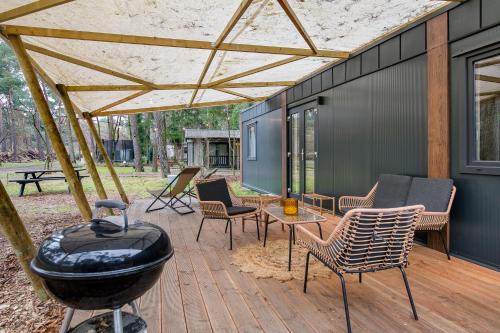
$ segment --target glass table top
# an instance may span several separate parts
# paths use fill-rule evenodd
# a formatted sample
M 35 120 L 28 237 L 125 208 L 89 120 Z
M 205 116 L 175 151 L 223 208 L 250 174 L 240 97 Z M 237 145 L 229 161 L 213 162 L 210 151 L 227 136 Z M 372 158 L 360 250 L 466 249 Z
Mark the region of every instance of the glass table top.
M 283 207 L 279 206 L 273 206 L 275 205 L 264 208 L 264 211 L 281 222 L 285 224 L 301 224 L 322 222 L 326 221 L 326 218 L 299 207 L 297 215 L 285 215 L 283 211 Z

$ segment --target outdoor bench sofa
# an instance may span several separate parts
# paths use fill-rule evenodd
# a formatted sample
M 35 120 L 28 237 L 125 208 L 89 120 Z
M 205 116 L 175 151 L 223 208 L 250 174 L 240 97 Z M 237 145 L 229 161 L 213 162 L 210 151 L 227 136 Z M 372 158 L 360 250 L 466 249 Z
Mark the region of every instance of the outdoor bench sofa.
M 451 207 L 455 196 L 456 190 L 452 179 L 437 179 L 413 177 L 401 175 L 381 174 L 378 181 L 367 195 L 363 197 L 355 196 L 344 196 L 339 199 L 339 210 L 344 214 L 350 210 L 356 208 L 393 208 L 414 205 L 425 205 L 425 211 L 416 226 L 416 231 L 433 231 L 438 233 L 443 244 L 444 249 L 449 260 L 450 256 L 442 231 L 445 225 L 449 222 Z

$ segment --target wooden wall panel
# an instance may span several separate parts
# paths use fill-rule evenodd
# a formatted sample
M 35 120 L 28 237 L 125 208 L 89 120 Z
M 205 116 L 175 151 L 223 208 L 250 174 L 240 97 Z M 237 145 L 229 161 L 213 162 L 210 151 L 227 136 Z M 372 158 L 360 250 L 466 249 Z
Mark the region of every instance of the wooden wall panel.
M 427 22 L 427 43 L 428 99 L 428 176 L 431 178 L 450 178 L 450 132 L 449 91 L 449 67 L 448 44 L 448 14 L 444 13 L 432 19 Z M 429 246 L 435 249 L 443 250 L 438 237 L 431 232 L 428 239 Z M 449 243 L 449 226 L 446 231 L 448 245 Z
M 286 198 L 288 194 L 287 185 L 288 187 L 287 176 L 287 91 L 283 91 L 281 95 L 281 120 L 282 124 L 281 129 L 281 140 L 282 144 L 281 149 L 281 159 L 282 163 L 281 170 L 281 174 L 282 182 L 281 180 L 282 193 L 282 197 Z

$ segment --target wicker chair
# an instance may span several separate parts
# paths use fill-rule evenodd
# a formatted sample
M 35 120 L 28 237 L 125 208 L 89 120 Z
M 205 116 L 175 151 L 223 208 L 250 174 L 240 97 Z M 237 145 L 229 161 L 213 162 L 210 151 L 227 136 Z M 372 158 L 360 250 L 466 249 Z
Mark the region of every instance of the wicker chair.
M 345 283 L 343 273 L 359 273 L 359 282 L 362 283 L 362 273 L 373 272 L 394 268 L 399 268 L 403 277 L 415 320 L 419 320 L 417 314 L 404 268 L 408 261 L 409 252 L 412 247 L 415 228 L 425 209 L 423 205 L 417 205 L 397 208 L 381 209 L 372 209 L 362 208 L 348 211 L 336 228 L 326 241 L 322 240 L 302 226 L 298 226 L 299 236 L 298 244 L 308 250 L 306 262 L 303 292 L 307 291 L 307 284 L 309 260 L 311 254 L 337 274 L 341 282 L 348 333 L 351 332 L 351 327 Z
M 230 238 L 230 250 L 232 250 L 232 222 L 239 218 L 243 220 L 251 219 L 256 221 L 257 233 L 258 240 L 260 240 L 259 220 L 261 201 L 260 196 L 239 196 L 235 195 L 226 182 L 225 178 L 220 178 L 200 179 L 196 181 L 196 192 L 202 214 L 202 219 L 196 240 L 198 241 L 200 236 L 204 221 L 208 219 L 226 220 L 226 224 L 225 233 L 229 226 Z
M 422 213 L 422 217 L 416 227 L 416 231 L 438 232 L 448 259 L 450 260 L 450 254 L 443 235 L 443 228 L 450 222 L 450 213 L 456 192 L 456 187 L 451 185 L 451 192 L 445 193 L 443 200 L 446 202 L 444 211 L 431 211 L 435 209 L 429 208 L 434 204 L 424 197 L 422 200 L 418 201 L 409 199 L 411 201 L 405 200 L 407 205 L 416 204 L 422 204 L 429 210 Z M 344 196 L 339 199 L 339 210 L 344 213 L 355 208 L 373 208 L 375 197 L 377 193 L 378 181 L 367 195 L 363 197 L 355 196 Z M 412 179 L 412 184 L 418 181 L 437 182 L 447 181 L 440 179 L 415 178 Z

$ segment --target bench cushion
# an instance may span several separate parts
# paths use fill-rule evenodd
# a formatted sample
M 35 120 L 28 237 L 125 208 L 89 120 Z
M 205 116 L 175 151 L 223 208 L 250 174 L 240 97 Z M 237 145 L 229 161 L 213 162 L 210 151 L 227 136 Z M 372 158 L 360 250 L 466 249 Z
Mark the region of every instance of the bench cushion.
M 256 211 L 256 208 L 254 207 L 235 206 L 234 206 L 227 208 L 228 215 L 231 216 L 242 214 L 250 213 Z
M 415 177 L 412 181 L 409 191 L 406 205 L 414 205 L 421 204 L 425 206 L 426 211 L 433 212 L 446 212 L 449 202 L 453 185 L 453 180 L 449 179 L 439 179 L 421 178 Z
M 398 175 L 382 174 L 379 178 L 376 194 L 375 193 L 373 208 L 392 208 L 405 206 L 406 201 L 411 182 L 411 177 L 407 176 Z
M 219 201 L 223 202 L 226 207 L 232 207 L 232 203 L 226 181 L 224 178 L 217 179 L 217 180 L 200 183 L 196 185 L 201 202 L 202 201 Z

